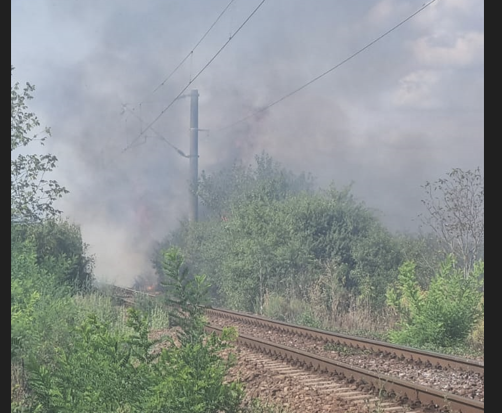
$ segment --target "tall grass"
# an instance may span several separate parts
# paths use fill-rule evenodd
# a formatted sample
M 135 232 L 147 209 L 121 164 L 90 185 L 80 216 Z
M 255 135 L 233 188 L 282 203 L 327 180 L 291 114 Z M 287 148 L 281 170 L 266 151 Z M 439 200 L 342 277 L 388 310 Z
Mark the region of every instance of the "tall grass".
M 263 309 L 263 314 L 273 319 L 289 322 L 310 327 L 379 339 L 385 339 L 388 331 L 394 326 L 395 318 L 386 308 L 376 309 L 374 304 L 360 295 L 358 296 L 347 291 L 342 285 L 333 269 L 326 267 L 325 272 L 306 284 L 303 280 L 303 289 L 293 288 L 281 294 L 272 292 L 265 295 Z
M 331 296 L 331 301 L 327 303 L 314 287 L 308 294 L 306 300 L 294 297 L 285 297 L 275 293 L 267 294 L 264 301 L 263 314 L 270 318 L 309 327 L 379 339 L 384 339 L 387 333 L 392 326 L 394 321 L 390 314 L 384 310 L 378 312 L 367 303 L 351 295 L 337 295 Z
M 99 321 L 109 324 L 114 329 L 121 332 L 130 332 L 129 328 L 126 324 L 126 308 L 115 304 L 115 298 L 108 292 L 103 292 L 99 291 L 91 294 L 81 295 L 75 297 L 75 302 L 79 310 L 80 318 L 83 321 L 88 315 L 92 313 L 96 315 Z M 148 324 L 151 330 L 156 330 L 167 329 L 169 326 L 169 319 L 168 310 L 158 301 L 154 298 L 140 295 L 135 300 L 135 308 L 141 311 L 147 316 Z

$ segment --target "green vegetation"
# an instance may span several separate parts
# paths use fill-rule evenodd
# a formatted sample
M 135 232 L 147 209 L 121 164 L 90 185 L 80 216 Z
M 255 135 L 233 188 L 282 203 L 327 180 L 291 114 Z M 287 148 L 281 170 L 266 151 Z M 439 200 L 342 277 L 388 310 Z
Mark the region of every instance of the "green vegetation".
M 37 407 L 43 411 L 74 412 L 104 411 L 109 412 L 162 412 L 166 411 L 199 412 L 236 411 L 241 400 L 242 390 L 237 383 L 223 384 L 227 363 L 218 356 L 218 351 L 226 347 L 225 340 L 231 336 L 225 334 L 220 338 L 212 336 L 205 342 L 200 341 L 197 345 L 175 345 L 174 340 L 168 339 L 160 352 L 154 350 L 161 340 L 153 341 L 148 339 L 148 324 L 140 312 L 131 307 L 128 312 L 127 325 L 132 328 L 132 332 L 122 333 L 112 331 L 108 325 L 100 323 L 93 314 L 80 326 L 76 328 L 77 339 L 71 348 L 58 348 L 56 356 L 50 369 L 31 358 L 28 366 L 30 387 Z
M 221 337 L 205 335 L 203 316 L 192 311 L 189 318 L 186 312 L 196 308 L 198 295 L 191 292 L 201 292 L 198 276 L 179 284 L 177 302 L 186 297 L 187 306 L 182 305 L 178 313 L 181 329 L 176 338 L 166 337 L 151 341 L 147 333 L 156 326 L 165 329 L 169 323 L 167 314 L 157 305 L 152 305 L 149 315 L 131 307 L 125 315 L 123 309 L 113 306 L 111 297 L 99 293 L 70 295 L 71 288 L 48 287 L 47 282 L 52 279 L 45 274 L 40 278 L 34 252 L 23 245 L 15 250 L 13 261 L 23 273 L 22 279 L 30 282 L 18 282 L 12 291 L 11 318 L 12 327 L 11 336 L 12 348 L 11 411 L 74 412 L 161 412 L 166 411 L 197 412 L 238 411 L 243 397 L 243 387 L 238 383 L 224 383 L 225 374 L 232 362 L 232 357 L 220 358 L 220 351 L 229 347 L 235 336 L 235 330 L 225 330 Z M 165 267 L 175 269 L 183 260 L 178 254 L 166 251 Z M 177 274 L 171 272 L 169 279 L 181 281 Z M 40 288 L 38 281 L 45 283 L 44 289 Z
M 206 212 L 200 222 L 183 224 L 165 240 L 165 246 L 179 246 L 193 271 L 206 274 L 212 286 L 210 290 L 217 305 L 263 314 L 278 319 L 318 328 L 364 335 L 368 337 L 424 346 L 447 347 L 470 343 L 481 349 L 483 326 L 478 310 L 482 287 L 483 211 L 483 185 L 479 169 L 472 171 L 453 170 L 443 179 L 424 185 L 426 213 L 421 216 L 422 223 L 429 225 L 430 230 L 417 235 L 392 234 L 382 224 L 375 213 L 353 197 L 348 187 L 340 190 L 331 185 L 327 190 L 315 190 L 311 176 L 292 174 L 266 154 L 256 156 L 256 165 L 247 167 L 237 164 L 211 175 L 203 174 L 199 184 L 199 195 Z M 420 297 L 427 297 L 420 308 L 411 308 L 412 289 L 406 287 L 406 274 L 413 279 L 413 285 Z M 453 319 L 452 311 L 462 319 Z M 158 255 L 154 261 L 159 269 Z M 448 297 L 448 305 L 441 304 Z M 397 294 L 392 302 L 392 291 Z
M 205 213 L 199 223 L 185 222 L 169 236 L 154 256 L 153 263 L 165 292 L 161 302 L 143 298 L 126 312 L 110 295 L 94 288 L 93 257 L 89 256 L 78 225 L 63 220 L 53 203 L 68 191 L 48 177 L 58 161 L 53 155 L 27 154 L 34 144 L 43 143 L 51 133 L 45 129 L 41 138 L 35 133 L 40 124 L 35 115 L 26 110 L 34 87 L 28 84 L 21 92 L 18 83 L 11 87 L 11 412 L 108 412 L 121 413 L 144 412 L 241 412 L 252 413 L 282 411 L 256 399 L 243 408 L 244 388 L 240 382 L 227 383 L 225 377 L 234 359 L 230 350 L 237 333 L 229 328 L 220 336 L 204 334 L 205 320 L 200 305 L 217 305 L 257 312 L 274 318 L 319 328 L 352 333 L 445 352 L 484 351 L 483 183 L 479 171 L 453 170 L 446 178 L 425 186 L 427 215 L 421 218 L 431 229 L 423 235 L 396 235 L 387 230 L 373 211 L 354 198 L 349 188 L 317 190 L 310 175 L 295 175 L 264 154 L 256 157 L 256 165 L 245 167 L 238 163 L 213 175 L 202 174 L 199 189 Z M 153 339 L 150 333 L 175 326 L 177 335 Z M 349 354 L 354 350 L 334 345 L 328 349 Z
M 481 286 L 481 276 L 484 270 L 484 264 L 480 261 L 474 264 L 473 270 L 465 276 L 461 268 L 456 267 L 454 257 L 450 256 L 442 265 L 432 280 L 428 290 L 422 290 L 416 280 L 414 271 L 415 265 L 411 262 L 406 262 L 401 266 L 396 288 L 389 289 L 387 296 L 389 305 L 395 309 L 399 318 L 398 329 L 391 332 L 389 336 L 391 340 L 397 343 L 418 346 L 430 345 L 444 347 L 455 346 L 465 341 L 481 317 L 480 305 L 482 297 Z
M 397 269 L 402 260 L 398 244 L 370 210 L 351 196 L 349 187 L 340 191 L 333 187 L 325 191 L 314 191 L 309 182 L 301 176 L 297 177 L 263 155 L 256 158 L 256 169 L 235 168 L 220 174 L 224 182 L 216 183 L 217 177 L 203 177 L 200 184 L 202 200 L 209 210 L 207 219 L 201 222 L 183 226 L 167 242 L 167 246 L 176 243 L 181 247 L 194 271 L 206 274 L 213 285 L 219 304 L 242 310 L 262 312 L 266 293 L 289 294 L 295 289 L 295 296 L 305 298 L 310 286 L 317 281 L 326 264 L 337 267 L 336 282 L 343 291 L 359 296 L 375 305 L 381 305 L 387 286 L 397 275 Z M 228 208 L 223 212 L 217 200 L 220 193 L 210 195 L 212 188 L 225 188 L 234 193 L 222 195 Z
M 30 224 L 12 223 L 11 228 L 11 236 L 14 242 L 26 240 L 30 240 L 35 250 L 36 261 L 38 266 L 54 276 L 58 275 L 56 283 L 70 287 L 75 293 L 92 287 L 93 277 L 94 258 L 88 255 L 88 245 L 83 242 L 79 226 L 65 221 L 60 218 L 52 218 Z
M 18 148 L 39 140 L 36 135 L 30 136 L 39 125 L 35 115 L 26 111 L 33 87 L 29 84 L 21 95 L 17 84 L 11 88 L 12 130 L 11 183 L 11 412 L 56 412 L 60 413 L 109 412 L 122 413 L 143 412 L 238 412 L 243 398 L 242 384 L 223 382 L 233 357 L 222 358 L 219 352 L 228 348 L 235 337 L 235 330 L 225 330 L 221 337 L 204 335 L 204 320 L 197 307 L 207 299 L 204 277 L 188 277 L 188 272 L 179 270 L 184 260 L 175 250 L 166 251 L 162 264 L 166 270 L 165 279 L 176 286 L 173 299 L 182 305 L 180 311 L 173 314 L 173 320 L 181 327 L 177 337 L 164 337 L 154 340 L 149 338 L 149 331 L 168 327 L 170 320 L 162 305 L 154 302 L 143 302 L 128 311 L 114 305 L 113 298 L 93 288 L 93 259 L 87 255 L 87 246 L 82 240 L 79 226 L 63 221 L 52 203 L 67 191 L 55 181 L 46 181 L 45 177 L 55 166 L 56 158 L 51 155 L 16 155 Z

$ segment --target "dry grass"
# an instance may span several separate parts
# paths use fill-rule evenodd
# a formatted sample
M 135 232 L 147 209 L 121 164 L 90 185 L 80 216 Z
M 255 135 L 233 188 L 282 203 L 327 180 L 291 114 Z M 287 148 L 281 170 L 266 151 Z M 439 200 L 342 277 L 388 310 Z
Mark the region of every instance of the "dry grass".
M 275 293 L 266 293 L 264 299 L 263 314 L 271 318 L 293 323 L 334 331 L 349 333 L 376 338 L 383 338 L 393 327 L 396 321 L 394 315 L 384 309 L 378 312 L 371 306 L 369 302 L 349 294 L 339 283 L 336 276 L 336 269 L 326 267 L 326 272 L 303 289 L 301 296 L 298 290 L 279 295 Z
M 294 298 L 287 299 L 276 294 L 269 294 L 265 297 L 264 308 L 264 315 L 274 319 L 328 330 L 379 337 L 385 335 L 392 327 L 394 323 L 392 315 L 383 311 L 377 312 L 368 304 L 360 301 L 353 297 L 342 297 L 338 296 L 332 297 L 328 304 L 322 297 L 318 297 L 315 288 L 309 292 L 309 297 L 305 300 Z
M 481 318 L 475 327 L 469 338 L 469 342 L 472 347 L 477 350 L 484 353 L 484 318 Z
M 11 362 L 11 404 L 15 404 L 22 405 L 26 399 L 26 391 L 27 393 L 26 384 L 26 379 L 25 372 L 23 366 L 21 362 Z

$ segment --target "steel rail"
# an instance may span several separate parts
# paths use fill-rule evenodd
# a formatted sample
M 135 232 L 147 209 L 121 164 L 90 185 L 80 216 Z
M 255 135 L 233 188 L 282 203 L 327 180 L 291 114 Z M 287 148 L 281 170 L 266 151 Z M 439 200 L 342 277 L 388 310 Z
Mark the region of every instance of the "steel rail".
M 471 360 L 459 357 L 432 352 L 375 340 L 351 336 L 339 333 L 335 333 L 313 328 L 301 326 L 274 320 L 259 316 L 218 308 L 210 308 L 205 311 L 216 316 L 221 316 L 271 328 L 301 336 L 303 336 L 361 349 L 392 354 L 399 358 L 425 363 L 429 363 L 434 366 L 440 366 L 444 368 L 457 368 L 467 371 L 472 371 L 484 377 L 484 363 Z
M 363 350 L 368 350 L 374 352 L 381 352 L 385 354 L 392 354 L 399 358 L 446 368 L 457 368 L 466 371 L 471 371 L 479 374 L 484 378 L 484 363 L 455 356 L 432 352 L 375 340 L 341 334 L 279 321 L 256 315 L 253 315 L 241 312 L 218 308 L 206 308 L 206 314 L 213 315 L 238 320 L 252 324 L 263 326 L 288 333 L 324 341 L 330 343 L 339 344 Z M 118 291 L 122 290 L 130 294 L 134 294 L 138 293 L 156 298 L 156 295 L 151 293 L 139 291 L 129 288 L 124 287 L 110 286 Z
M 484 412 L 484 403 L 455 395 L 428 387 L 363 369 L 320 356 L 308 353 L 298 349 L 281 345 L 264 340 L 240 334 L 237 338 L 237 343 L 257 351 L 294 363 L 298 363 L 317 371 L 340 375 L 346 378 L 360 380 L 372 386 L 376 389 L 384 390 L 387 394 L 405 398 L 412 402 L 419 402 L 422 407 L 432 406 L 447 407 L 451 411 L 466 413 L 479 413 Z M 207 326 L 206 331 L 221 334 L 223 329 L 212 326 Z

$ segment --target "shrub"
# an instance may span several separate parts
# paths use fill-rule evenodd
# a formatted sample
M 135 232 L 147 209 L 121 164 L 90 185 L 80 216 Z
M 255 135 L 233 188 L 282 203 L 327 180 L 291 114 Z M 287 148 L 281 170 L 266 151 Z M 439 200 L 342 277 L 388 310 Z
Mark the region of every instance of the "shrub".
M 128 333 L 111 330 L 109 325 L 99 321 L 96 316 L 90 315 L 86 321 L 76 328 L 77 338 L 70 349 L 58 348 L 54 363 L 49 367 L 32 358 L 28 364 L 29 382 L 37 407 L 40 411 L 65 413 L 110 412 L 158 413 L 167 411 L 188 412 L 236 412 L 242 399 L 242 388 L 238 383 L 222 384 L 231 359 L 222 360 L 217 353 L 227 346 L 224 340 L 233 339 L 234 333 L 226 330 L 221 338 L 213 335 L 203 342 L 189 344 L 177 347 L 172 340 L 167 340 L 169 345 L 160 352 L 153 351 L 160 340 L 152 341 L 148 339 L 148 323 L 146 317 L 131 307 L 128 311 L 128 325 L 132 330 Z
M 224 358 L 220 355 L 222 350 L 229 348 L 236 335 L 235 329 L 225 329 L 220 337 L 214 335 L 206 336 L 204 332 L 205 321 L 199 305 L 205 301 L 207 290 L 203 277 L 189 277 L 187 271 L 183 269 L 183 258 L 176 249 L 165 253 L 164 267 L 174 286 L 170 291 L 176 295 L 172 298 L 180 305 L 174 309 L 181 329 L 176 340 L 168 337 L 153 341 L 148 338 L 150 327 L 148 316 L 133 308 L 128 309 L 127 329 L 115 329 L 110 322 L 100 320 L 97 315 L 91 313 L 80 325 L 72 329 L 73 339 L 69 345 L 55 346 L 53 358 L 49 362 L 31 356 L 28 365 L 28 383 L 31 388 L 35 409 L 45 412 L 74 413 L 101 412 L 127 413 L 196 412 L 212 413 L 223 412 L 237 412 L 244 396 L 241 383 L 225 383 L 225 376 L 233 360 L 232 354 Z M 108 311 L 100 311 L 102 319 L 113 319 L 114 315 Z M 83 298 L 75 296 L 73 302 L 88 303 L 89 296 Z
M 387 302 L 396 312 L 399 318 L 399 328 L 388 335 L 391 341 L 402 344 L 422 346 L 427 344 L 444 347 L 454 346 L 465 341 L 481 314 L 480 305 L 482 296 L 480 279 L 484 269 L 484 265 L 482 261 L 477 262 L 472 272 L 465 276 L 461 268 L 456 267 L 454 258 L 450 255 L 442 264 L 438 272 L 432 280 L 428 291 L 421 290 L 415 276 L 415 264 L 408 261 L 401 266 L 396 288 L 389 289 L 387 295 Z
M 481 315 L 470 336 L 470 340 L 472 345 L 478 350 L 484 351 L 484 298 L 483 296 L 479 307 L 480 309 Z
M 54 365 L 50 368 L 32 358 L 28 366 L 29 374 L 29 384 L 42 411 L 75 412 L 83 412 L 100 411 L 115 412 L 121 407 L 128 407 L 138 412 L 145 396 L 143 392 L 151 378 L 145 368 L 145 364 L 134 362 L 145 356 L 146 347 L 144 342 L 132 344 L 135 337 L 123 335 L 118 332 L 111 332 L 108 325 L 99 322 L 95 316 L 90 316 L 82 325 L 76 328 L 78 336 L 71 349 L 58 348 Z M 141 331 L 134 331 L 139 337 Z
M 86 290 L 92 283 L 94 278 L 93 273 L 94 259 L 87 254 L 88 245 L 83 242 L 79 226 L 70 223 L 61 219 L 52 219 L 31 224 L 12 224 L 12 233 L 15 241 L 31 240 L 35 249 L 37 264 L 49 274 L 56 278 L 58 284 L 70 286 L 74 291 Z

